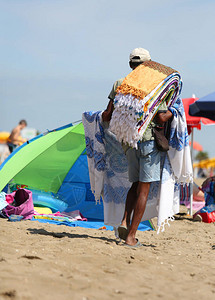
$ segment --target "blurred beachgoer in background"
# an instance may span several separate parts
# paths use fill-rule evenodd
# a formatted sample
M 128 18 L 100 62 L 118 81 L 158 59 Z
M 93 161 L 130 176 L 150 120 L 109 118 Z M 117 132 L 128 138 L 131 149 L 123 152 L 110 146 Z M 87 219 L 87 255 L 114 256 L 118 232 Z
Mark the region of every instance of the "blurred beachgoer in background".
M 212 181 L 214 184 L 215 180 L 215 176 L 212 176 L 208 178 L 202 183 L 202 188 L 204 191 L 208 191 L 207 190 L 211 183 Z M 214 186 L 214 191 L 215 189 L 215 184 Z M 215 199 L 215 196 L 214 197 Z
M 193 185 L 193 200 L 196 201 L 205 201 L 204 196 L 204 192 L 200 189 L 202 188 L 199 188 L 197 184 L 194 182 Z
M 201 168 L 199 168 L 198 172 L 197 177 L 202 178 L 206 178 L 207 176 L 207 171 L 205 169 Z
M 9 148 L 10 153 L 12 153 L 17 147 L 27 141 L 20 136 L 22 129 L 23 129 L 27 126 L 27 122 L 25 120 L 21 120 L 17 126 L 12 130 L 7 142 L 7 144 Z
M 205 205 L 202 210 L 197 211 L 197 212 L 193 217 L 195 221 L 205 222 L 208 223 L 215 222 L 215 176 L 212 176 L 204 180 L 200 189 L 204 194 L 205 201 Z

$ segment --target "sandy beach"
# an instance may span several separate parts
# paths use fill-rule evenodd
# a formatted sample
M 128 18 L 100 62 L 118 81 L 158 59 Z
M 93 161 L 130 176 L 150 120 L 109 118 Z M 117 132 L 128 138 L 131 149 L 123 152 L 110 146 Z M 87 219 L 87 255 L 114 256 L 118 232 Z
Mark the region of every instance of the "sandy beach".
M 129 249 L 116 241 L 113 231 L 99 230 L 44 224 L 34 221 L 9 222 L 5 219 L 0 219 L 0 299 L 78 299 L 82 300 L 103 299 L 215 299 L 215 252 L 214 223 L 208 224 L 194 221 L 182 211 L 164 232 L 157 235 L 156 231 L 138 232 L 138 238 L 145 245 L 138 249 Z

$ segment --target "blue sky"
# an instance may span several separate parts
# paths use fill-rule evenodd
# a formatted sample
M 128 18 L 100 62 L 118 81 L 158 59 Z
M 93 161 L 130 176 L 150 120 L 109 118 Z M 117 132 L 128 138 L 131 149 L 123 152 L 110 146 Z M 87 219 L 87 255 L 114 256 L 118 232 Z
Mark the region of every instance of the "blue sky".
M 215 91 L 215 41 L 214 37 L 215 21 L 215 1 L 181 0 L 135 0 L 131 1 L 123 0 L 82 0 L 78 1 L 68 0 L 30 0 L 0 0 L 0 101 L 1 107 L 0 130 L 9 131 L 17 124 L 19 120 L 25 118 L 28 122 L 29 127 L 36 128 L 42 132 L 80 119 L 83 111 L 104 109 L 108 101 L 107 97 L 115 80 L 124 76 L 130 72 L 128 64 L 128 56 L 132 49 L 138 47 L 144 47 L 150 51 L 152 59 L 177 69 L 182 75 L 184 86 L 182 92 L 182 98 L 187 98 L 195 94 L 198 98 Z M 202 144 L 204 149 L 211 157 L 215 156 L 214 126 L 202 126 L 202 131 L 194 131 L 194 140 Z

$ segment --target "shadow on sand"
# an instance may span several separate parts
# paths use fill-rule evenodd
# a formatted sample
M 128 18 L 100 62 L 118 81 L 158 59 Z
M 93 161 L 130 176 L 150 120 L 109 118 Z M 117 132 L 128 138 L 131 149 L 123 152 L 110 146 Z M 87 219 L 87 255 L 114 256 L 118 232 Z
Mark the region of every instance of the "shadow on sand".
M 76 234 L 65 232 L 60 232 L 62 233 L 57 232 L 53 232 L 42 229 L 28 228 L 27 230 L 32 234 L 36 234 L 48 236 L 51 236 L 55 238 L 65 238 L 63 237 L 72 238 L 77 238 L 88 239 L 86 238 L 99 239 L 104 241 L 113 242 L 117 242 L 115 241 L 117 240 L 108 238 L 104 237 L 101 237 L 93 236 L 86 234 Z
M 181 220 L 185 220 L 193 222 L 198 222 L 192 218 L 194 217 L 192 217 L 186 213 L 179 213 L 175 215 L 174 214 L 174 218 L 176 221 Z
M 118 239 L 114 239 L 102 236 L 93 236 L 86 234 L 76 234 L 65 232 L 60 232 L 62 233 L 57 232 L 53 232 L 42 229 L 28 228 L 27 231 L 31 233 L 30 234 L 34 235 L 35 234 L 47 236 L 51 236 L 55 238 L 65 238 L 63 237 L 71 238 L 75 238 L 88 239 L 88 238 L 101 240 L 107 243 L 113 243 L 117 244 L 117 245 L 121 243 Z M 156 248 L 156 246 L 152 244 L 141 244 L 145 247 L 149 247 Z

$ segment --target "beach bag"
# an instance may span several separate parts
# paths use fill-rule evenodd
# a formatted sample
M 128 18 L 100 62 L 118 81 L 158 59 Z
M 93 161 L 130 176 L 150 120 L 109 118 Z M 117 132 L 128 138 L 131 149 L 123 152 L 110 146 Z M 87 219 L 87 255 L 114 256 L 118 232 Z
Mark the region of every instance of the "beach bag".
M 30 219 L 33 217 L 34 213 L 34 208 L 32 196 L 32 192 L 28 190 L 24 189 L 18 189 L 18 190 L 8 195 L 9 197 L 6 196 L 6 201 L 11 203 L 6 206 L 2 211 L 5 216 L 8 217 L 12 215 L 16 215 L 23 216 L 23 219 Z M 12 199 L 14 199 L 14 200 L 11 204 Z
M 193 217 L 195 221 L 195 217 L 198 215 L 201 216 L 202 222 L 209 223 L 214 223 L 215 221 L 215 211 L 209 212 L 205 211 L 207 212 L 197 212 Z
M 160 151 L 165 152 L 169 150 L 169 145 L 168 140 L 165 135 L 165 126 L 161 127 L 155 126 L 157 127 L 153 127 L 153 133 L 157 149 Z

